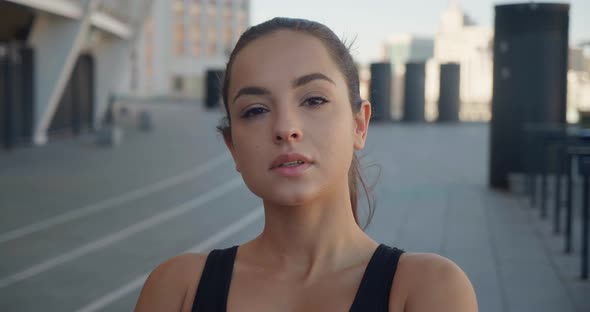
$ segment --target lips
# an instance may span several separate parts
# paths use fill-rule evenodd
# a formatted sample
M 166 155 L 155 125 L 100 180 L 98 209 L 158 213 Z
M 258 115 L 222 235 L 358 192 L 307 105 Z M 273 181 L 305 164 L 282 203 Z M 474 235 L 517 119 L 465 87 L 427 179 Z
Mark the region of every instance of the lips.
M 277 157 L 272 163 L 270 169 L 281 168 L 287 168 L 304 164 L 309 164 L 313 161 L 307 157 L 297 153 L 290 153 L 286 154 L 282 154 Z

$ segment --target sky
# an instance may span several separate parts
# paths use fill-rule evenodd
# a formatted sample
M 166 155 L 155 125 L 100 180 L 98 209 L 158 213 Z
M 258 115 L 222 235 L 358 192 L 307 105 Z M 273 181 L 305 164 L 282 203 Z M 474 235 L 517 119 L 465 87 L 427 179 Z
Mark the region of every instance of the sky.
M 378 61 L 381 56 L 382 42 L 391 35 L 397 33 L 412 33 L 418 35 L 434 35 L 438 29 L 440 13 L 447 7 L 449 0 L 295 0 L 251 0 L 251 24 L 255 25 L 276 16 L 293 17 L 299 17 L 318 21 L 328 26 L 340 37 L 347 40 L 355 40 L 353 55 L 359 62 L 364 63 Z M 562 1 L 535 1 L 540 3 L 547 2 L 570 3 L 570 45 L 583 41 L 590 41 L 590 0 L 574 0 Z M 458 0 L 465 13 L 474 19 L 479 25 L 493 27 L 494 15 L 494 5 L 499 4 L 530 2 L 527 1 L 480 0 Z

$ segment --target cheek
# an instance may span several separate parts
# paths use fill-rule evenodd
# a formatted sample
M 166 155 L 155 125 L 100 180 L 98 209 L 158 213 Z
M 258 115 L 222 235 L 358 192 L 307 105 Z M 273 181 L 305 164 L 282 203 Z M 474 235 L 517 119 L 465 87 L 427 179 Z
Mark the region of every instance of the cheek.
M 317 132 L 324 135 L 327 139 L 331 141 L 335 144 L 342 145 L 348 145 L 352 146 L 354 137 L 353 119 L 351 115 L 347 114 L 347 112 L 339 112 L 337 115 L 335 114 L 329 118 L 326 119 L 321 122 L 316 123 L 318 127 L 322 127 L 322 130 Z
M 261 154 L 261 146 L 260 141 L 250 137 L 244 136 L 236 138 L 235 145 L 236 153 L 241 162 L 246 161 L 251 162 L 257 158 L 256 156 Z
M 353 145 L 354 143 L 352 120 L 345 117 L 347 116 L 339 116 L 342 118 L 335 118 L 327 119 L 322 122 L 314 123 L 312 126 L 314 131 L 310 134 L 313 135 L 314 146 L 322 147 L 318 150 L 322 153 L 321 158 L 326 165 L 333 167 L 345 167 L 347 172 L 347 166 L 350 163 L 354 149 Z
M 264 155 L 264 152 L 263 140 L 257 132 L 251 131 L 244 129 L 236 129 L 235 133 L 239 134 L 233 136 L 237 161 L 239 162 L 242 171 L 246 170 L 247 171 L 251 168 L 258 168 L 258 166 L 263 165 L 264 159 L 259 156 Z

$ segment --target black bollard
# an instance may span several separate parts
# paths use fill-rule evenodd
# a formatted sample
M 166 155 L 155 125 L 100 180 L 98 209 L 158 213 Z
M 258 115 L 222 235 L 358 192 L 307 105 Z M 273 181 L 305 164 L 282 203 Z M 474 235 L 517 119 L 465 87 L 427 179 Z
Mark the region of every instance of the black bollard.
M 404 93 L 404 106 L 403 121 L 410 122 L 425 122 L 425 63 L 421 62 L 416 63 L 407 63 L 406 67 Z
M 449 63 L 440 65 L 440 81 L 439 104 L 439 111 L 438 122 L 455 122 L 459 121 L 460 90 L 460 65 L 456 63 Z
M 0 43 L 0 145 L 9 150 L 22 143 L 31 141 L 33 130 L 33 102 L 34 98 L 33 85 L 33 62 L 34 60 L 33 49 L 18 42 L 11 42 L 7 43 Z
M 372 63 L 370 67 L 371 74 L 370 83 L 370 100 L 372 107 L 372 119 L 380 121 L 391 121 L 391 77 L 392 71 L 390 63 Z
M 222 88 L 224 76 L 224 70 L 207 70 L 206 75 L 206 94 L 205 107 L 208 109 L 214 109 L 218 108 L 221 102 L 222 94 Z
M 565 4 L 537 3 L 495 5 L 494 69 L 493 76 L 492 118 L 490 124 L 489 185 L 494 188 L 508 189 L 508 173 L 524 172 L 525 165 L 519 156 L 519 148 L 524 142 L 523 124 L 528 123 L 557 124 L 565 124 L 566 99 L 569 5 Z

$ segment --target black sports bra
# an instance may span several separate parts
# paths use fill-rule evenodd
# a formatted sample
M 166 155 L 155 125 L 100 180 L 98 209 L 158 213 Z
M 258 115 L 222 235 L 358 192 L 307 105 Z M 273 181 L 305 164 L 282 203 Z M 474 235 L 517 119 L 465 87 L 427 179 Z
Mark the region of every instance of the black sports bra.
M 350 310 L 351 312 L 388 311 L 390 296 L 390 292 L 400 256 L 405 252 L 403 250 L 380 244 L 375 251 L 370 260 L 365 271 L 356 295 Z M 192 307 L 192 312 L 227 312 L 227 300 L 232 277 L 233 266 L 238 246 L 225 249 L 218 249 L 211 251 L 207 258 Z

